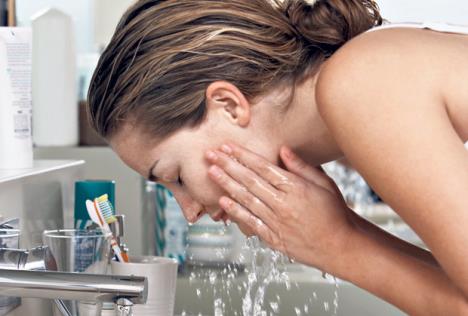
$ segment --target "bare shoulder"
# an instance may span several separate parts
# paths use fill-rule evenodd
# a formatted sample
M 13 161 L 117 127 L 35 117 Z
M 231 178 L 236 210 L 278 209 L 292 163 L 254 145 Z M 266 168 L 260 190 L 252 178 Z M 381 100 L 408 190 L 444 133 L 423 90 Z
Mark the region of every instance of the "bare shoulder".
M 468 201 L 465 197 L 468 189 L 468 163 L 466 150 L 450 114 L 452 109 L 447 108 L 447 104 L 460 103 L 459 109 L 468 107 L 468 96 L 464 96 L 458 91 L 466 91 L 468 60 L 466 40 L 459 37 L 429 31 L 393 29 L 364 34 L 349 42 L 324 64 L 317 80 L 316 99 L 320 113 L 334 138 L 346 157 L 384 201 L 404 219 L 424 241 L 453 282 L 468 295 L 468 256 L 459 255 L 468 247 L 468 235 L 465 230 L 468 220 Z M 465 117 L 460 109 L 455 116 Z
M 441 93 L 441 81 L 445 72 L 443 60 L 439 58 L 442 53 L 437 42 L 437 35 L 427 31 L 407 29 L 388 29 L 375 32 L 364 33 L 353 39 L 341 48 L 323 65 L 318 78 L 316 96 L 319 109 L 323 112 L 329 112 L 332 108 L 352 104 L 354 109 L 360 104 L 364 106 L 367 99 L 372 100 L 380 99 L 385 95 L 396 96 L 407 93 L 410 89 L 413 94 L 429 92 L 433 94 Z
M 465 85 L 468 80 L 468 36 L 417 29 L 397 28 L 381 30 L 362 34 L 349 42 L 336 52 L 323 66 L 318 76 L 316 90 L 316 102 L 319 110 L 328 125 L 342 125 L 343 120 L 367 124 L 366 117 L 372 120 L 379 118 L 387 119 L 393 115 L 394 119 L 411 112 L 416 116 L 420 113 L 429 111 L 448 112 L 450 120 L 462 140 L 468 140 L 468 90 Z M 380 113 L 385 113 L 384 118 Z

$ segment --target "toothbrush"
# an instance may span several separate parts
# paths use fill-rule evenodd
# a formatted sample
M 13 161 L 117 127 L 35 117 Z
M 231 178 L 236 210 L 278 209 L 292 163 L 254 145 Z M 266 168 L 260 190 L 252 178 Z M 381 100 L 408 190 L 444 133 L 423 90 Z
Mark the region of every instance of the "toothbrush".
M 113 207 L 111 203 L 108 199 L 108 196 L 109 195 L 105 194 L 95 199 L 95 203 L 97 202 L 102 213 L 103 217 L 107 223 L 108 224 L 110 224 L 118 220 L 117 219 L 114 215 L 114 211 Z
M 96 198 L 94 202 L 90 200 L 86 200 L 86 207 L 89 215 L 92 221 L 98 225 L 104 232 L 111 235 L 111 246 L 114 252 L 117 257 L 118 261 L 123 262 L 128 262 L 128 256 L 124 253 L 121 250 L 111 231 L 109 226 L 104 217 L 99 206 L 97 199 Z
M 117 219 L 114 215 L 114 209 L 111 202 L 109 201 L 107 193 L 94 200 L 94 204 L 98 206 L 97 208 L 101 211 L 100 213 L 109 227 L 108 225 L 117 221 Z M 129 262 L 127 253 L 121 250 L 117 242 L 113 236 L 112 236 L 115 243 L 115 248 L 113 247 L 114 252 L 118 257 L 119 261 L 124 262 Z M 120 257 L 122 257 L 123 260 L 120 260 Z M 119 258 L 118 252 L 120 256 Z M 109 230 L 110 232 L 110 227 Z

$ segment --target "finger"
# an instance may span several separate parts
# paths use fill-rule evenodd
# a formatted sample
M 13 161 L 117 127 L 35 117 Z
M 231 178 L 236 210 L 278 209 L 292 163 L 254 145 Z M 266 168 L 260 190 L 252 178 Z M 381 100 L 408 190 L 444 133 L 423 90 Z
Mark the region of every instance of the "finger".
M 281 191 L 288 192 L 291 186 L 291 180 L 287 177 L 292 175 L 270 162 L 261 156 L 250 151 L 240 146 L 231 143 L 222 146 L 221 149 L 224 153 L 235 158 L 242 164 L 250 169 L 263 178 L 269 183 Z
M 216 151 L 209 151 L 206 155 L 207 159 L 211 162 L 222 168 L 230 177 L 245 187 L 255 196 L 259 197 L 268 207 L 273 208 L 277 204 L 280 197 L 284 192 L 279 191 L 259 175 L 229 156 L 222 152 Z
M 332 183 L 331 178 L 325 173 L 321 167 L 313 167 L 309 165 L 305 162 L 292 151 L 289 147 L 283 146 L 280 151 L 280 156 L 288 171 L 293 173 L 328 190 L 334 190 L 334 183 Z
M 281 247 L 281 243 L 279 238 L 274 231 L 273 231 L 259 218 L 250 212 L 244 207 L 238 203 L 227 197 L 220 197 L 219 204 L 234 222 L 243 224 L 247 226 L 252 232 L 271 247 L 282 251 Z
M 209 168 L 209 176 L 214 181 L 236 201 L 250 211 L 268 225 L 272 229 L 276 227 L 276 217 L 272 210 L 268 207 L 258 198 L 250 192 L 243 186 L 234 180 L 223 170 L 215 165 Z

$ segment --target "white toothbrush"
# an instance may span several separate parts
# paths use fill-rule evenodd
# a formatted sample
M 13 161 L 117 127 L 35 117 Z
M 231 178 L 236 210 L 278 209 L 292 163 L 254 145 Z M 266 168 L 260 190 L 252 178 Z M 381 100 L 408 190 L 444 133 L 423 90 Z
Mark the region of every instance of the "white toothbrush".
M 92 221 L 98 225 L 106 234 L 110 234 L 111 238 L 111 246 L 114 252 L 117 257 L 118 261 L 123 262 L 129 262 L 124 257 L 121 250 L 116 241 L 108 224 L 104 219 L 101 213 L 99 206 L 94 202 L 90 200 L 86 200 L 86 207 L 89 215 Z

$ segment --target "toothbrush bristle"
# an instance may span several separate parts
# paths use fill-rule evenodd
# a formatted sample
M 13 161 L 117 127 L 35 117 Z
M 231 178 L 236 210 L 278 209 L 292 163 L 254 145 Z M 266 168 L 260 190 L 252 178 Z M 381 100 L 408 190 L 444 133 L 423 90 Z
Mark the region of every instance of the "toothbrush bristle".
M 99 202 L 104 202 L 108 201 L 108 196 L 109 195 L 105 194 L 95 199 Z
M 112 205 L 108 199 L 108 195 L 106 194 L 101 196 L 96 199 L 101 210 L 103 216 L 105 220 L 108 224 L 115 222 L 117 220 L 115 216 L 114 215 L 114 210 Z

